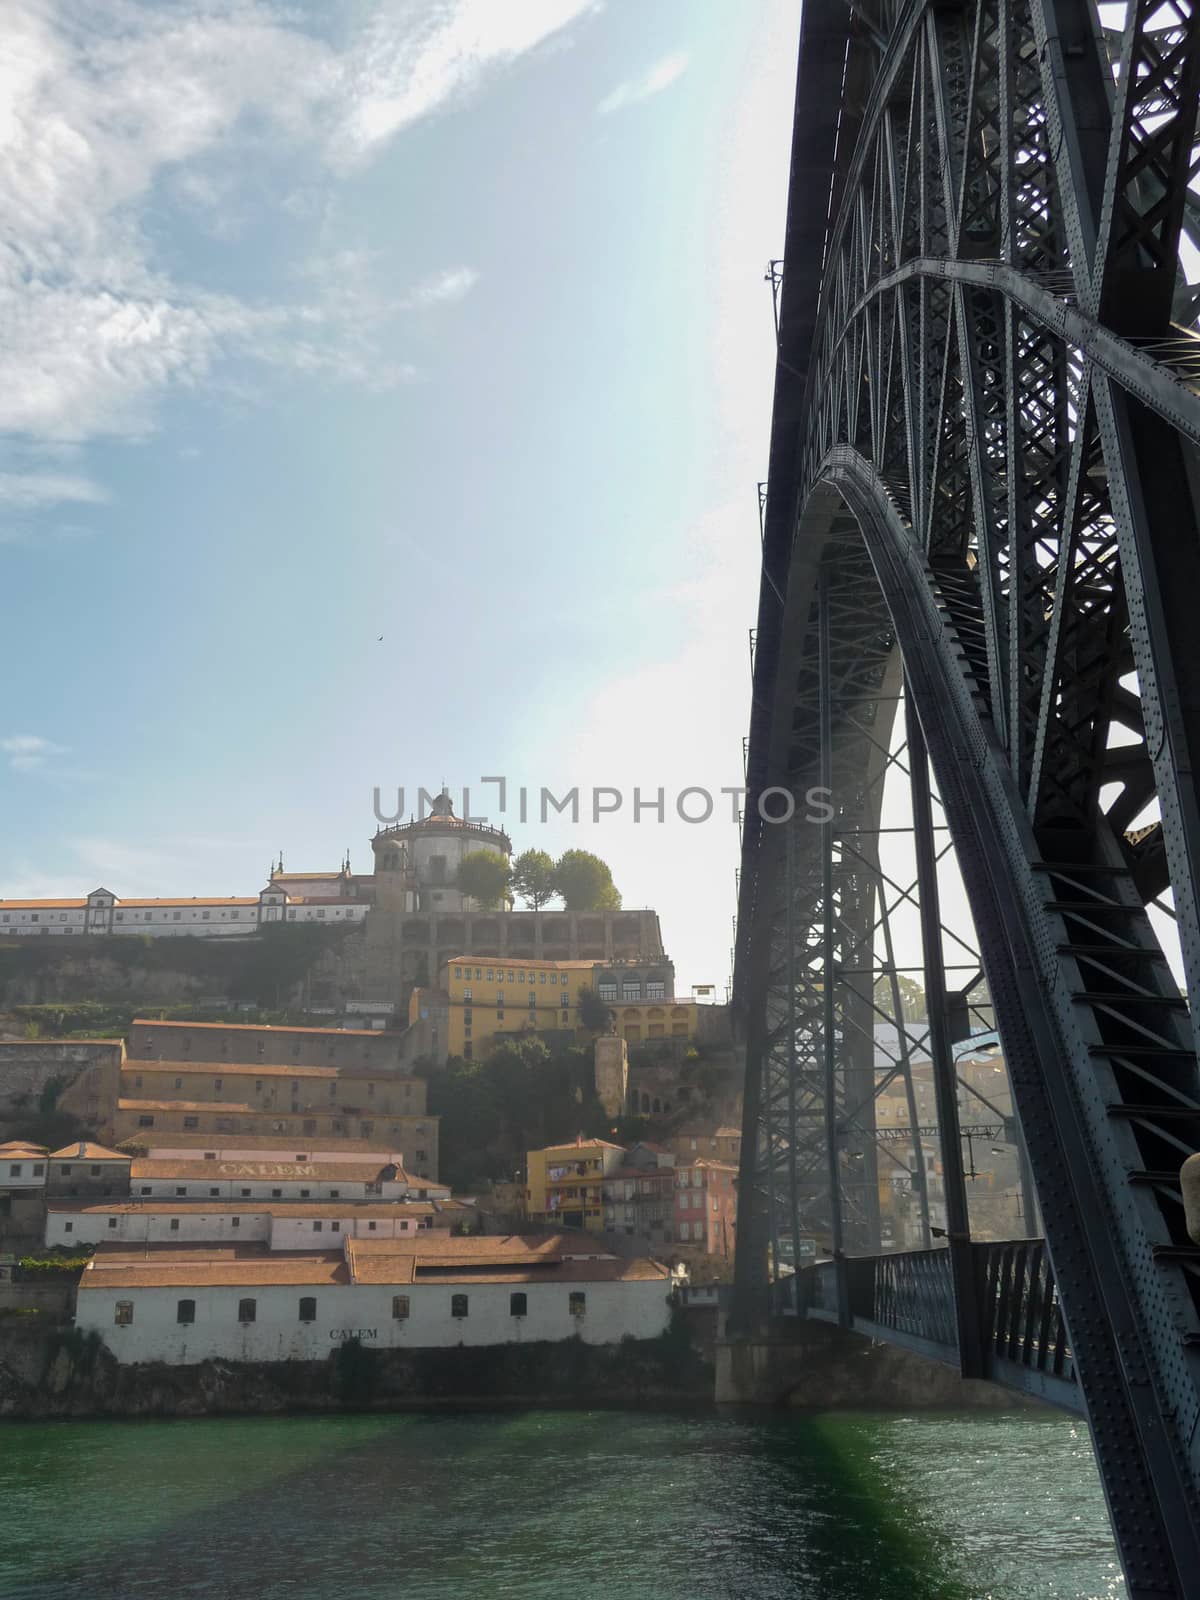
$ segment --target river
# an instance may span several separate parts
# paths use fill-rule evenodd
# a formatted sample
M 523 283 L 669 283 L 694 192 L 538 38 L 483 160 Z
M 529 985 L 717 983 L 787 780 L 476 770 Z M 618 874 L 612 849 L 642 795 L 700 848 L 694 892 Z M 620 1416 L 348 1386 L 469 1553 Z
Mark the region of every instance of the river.
M 498 1600 L 584 1600 L 1048 1600 L 1117 1600 L 1125 1596 L 1085 1429 L 1054 1414 L 774 1417 L 539 1411 L 110 1423 L 0 1424 L 0 1600 Z

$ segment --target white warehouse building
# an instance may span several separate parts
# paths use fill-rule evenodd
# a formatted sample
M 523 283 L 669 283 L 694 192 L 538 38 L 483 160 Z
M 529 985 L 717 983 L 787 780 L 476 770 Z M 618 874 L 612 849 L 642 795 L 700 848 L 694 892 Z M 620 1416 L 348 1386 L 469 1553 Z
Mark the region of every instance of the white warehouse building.
M 342 1237 L 394 1239 L 422 1230 L 449 1231 L 453 1224 L 472 1215 L 460 1202 L 432 1203 L 411 1202 L 356 1203 L 218 1202 L 200 1204 L 183 1201 L 151 1200 L 142 1202 L 50 1203 L 47 1208 L 45 1240 L 48 1247 L 94 1246 L 106 1243 L 168 1245 L 199 1243 L 263 1244 L 276 1251 L 322 1249 L 327 1241 L 336 1248 Z
M 341 1251 L 275 1255 L 264 1249 L 195 1246 L 176 1250 L 102 1250 L 81 1276 L 75 1325 L 84 1333 L 96 1332 L 121 1363 L 192 1364 L 210 1359 L 241 1361 L 322 1360 L 342 1342 L 355 1338 L 368 1348 L 444 1348 L 579 1338 L 592 1345 L 655 1337 L 668 1327 L 673 1281 L 667 1267 L 649 1259 L 623 1260 L 566 1237 L 446 1238 L 426 1233 L 405 1241 L 345 1239 Z

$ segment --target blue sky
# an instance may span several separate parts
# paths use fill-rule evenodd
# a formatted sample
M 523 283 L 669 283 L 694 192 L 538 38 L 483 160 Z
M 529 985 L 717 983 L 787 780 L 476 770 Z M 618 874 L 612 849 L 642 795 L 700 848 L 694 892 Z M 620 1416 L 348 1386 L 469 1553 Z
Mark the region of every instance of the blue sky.
M 588 847 L 608 858 L 627 904 L 655 906 L 682 985 L 726 979 L 738 842 L 726 799 L 707 825 L 629 820 L 632 793 L 740 783 L 759 554 L 754 482 L 765 473 L 773 356 L 766 261 L 781 250 L 799 5 L 718 0 L 440 0 L 315 4 L 8 0 L 0 111 L 0 535 L 6 675 L 0 718 L 0 894 L 256 892 L 277 849 L 295 869 L 369 863 L 373 788 L 472 785 L 474 808 L 509 826 L 517 847 Z M 616 820 L 518 824 L 475 780 L 496 773 L 534 790 L 611 785 L 626 797 Z

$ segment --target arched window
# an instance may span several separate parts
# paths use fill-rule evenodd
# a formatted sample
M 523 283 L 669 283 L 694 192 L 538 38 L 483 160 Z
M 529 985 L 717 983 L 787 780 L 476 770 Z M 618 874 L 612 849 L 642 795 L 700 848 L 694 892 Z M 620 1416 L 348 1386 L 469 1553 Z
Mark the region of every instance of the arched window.
M 240 1323 L 251 1323 L 256 1321 L 256 1300 L 252 1298 L 244 1298 L 239 1300 L 238 1319 Z
M 177 1303 L 177 1324 L 193 1324 L 196 1319 L 196 1305 L 194 1299 L 180 1299 Z
M 316 1298 L 311 1296 L 300 1297 L 299 1304 L 299 1322 L 314 1322 L 316 1318 Z

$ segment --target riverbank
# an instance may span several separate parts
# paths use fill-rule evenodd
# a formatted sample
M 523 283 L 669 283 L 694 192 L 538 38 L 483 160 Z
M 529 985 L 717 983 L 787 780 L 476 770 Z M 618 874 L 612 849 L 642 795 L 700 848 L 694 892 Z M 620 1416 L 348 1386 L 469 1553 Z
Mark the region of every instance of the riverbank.
M 596 1346 L 578 1340 L 454 1349 L 374 1350 L 357 1340 L 345 1341 L 320 1362 L 238 1363 L 214 1360 L 187 1366 L 122 1365 L 97 1341 L 67 1327 L 49 1328 L 7 1318 L 0 1326 L 0 1418 L 19 1421 L 131 1417 L 188 1417 L 424 1409 L 442 1406 L 523 1406 L 706 1407 L 713 1403 L 714 1367 L 694 1347 L 688 1328 L 678 1323 L 657 1339 Z

